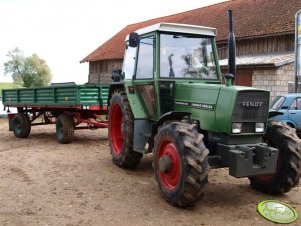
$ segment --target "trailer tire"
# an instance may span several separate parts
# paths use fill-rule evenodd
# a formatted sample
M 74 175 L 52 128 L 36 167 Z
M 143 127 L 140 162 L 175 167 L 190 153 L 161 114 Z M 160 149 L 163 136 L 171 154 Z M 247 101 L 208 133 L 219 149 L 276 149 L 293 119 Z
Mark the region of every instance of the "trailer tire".
M 31 129 L 31 123 L 28 115 L 23 113 L 17 113 L 13 118 L 12 123 L 12 127 L 14 135 L 18 138 L 26 138 L 29 136 Z
M 154 162 L 153 162 L 155 178 L 159 187 L 161 194 L 165 200 L 169 202 L 173 205 L 182 207 L 194 205 L 199 199 L 203 193 L 203 189 L 208 181 L 209 166 L 207 157 L 209 153 L 208 149 L 205 146 L 203 140 L 204 136 L 197 131 L 196 125 L 179 122 L 171 122 L 162 126 L 155 137 L 154 154 Z
M 127 98 L 126 93 L 120 90 L 116 90 L 112 95 L 110 99 L 109 116 L 109 122 L 108 126 L 109 130 L 109 141 L 111 152 L 112 157 L 112 161 L 118 166 L 124 168 L 134 168 L 139 164 L 143 154 L 134 151 L 133 148 L 134 119 L 131 107 Z
M 58 142 L 63 144 L 67 144 L 72 142 L 74 135 L 74 124 L 73 119 L 72 117 L 65 114 L 62 114 L 58 116 L 56 122 L 56 134 Z
M 257 175 L 259 176 L 250 177 L 251 187 L 260 191 L 270 194 L 277 195 L 289 192 L 292 188 L 298 185 L 300 177 L 301 171 L 301 141 L 296 134 L 295 129 L 290 127 L 283 123 L 272 120 L 269 121 L 266 134 L 264 138 L 264 141 L 271 146 L 279 149 L 278 161 L 277 165 L 276 174 Z

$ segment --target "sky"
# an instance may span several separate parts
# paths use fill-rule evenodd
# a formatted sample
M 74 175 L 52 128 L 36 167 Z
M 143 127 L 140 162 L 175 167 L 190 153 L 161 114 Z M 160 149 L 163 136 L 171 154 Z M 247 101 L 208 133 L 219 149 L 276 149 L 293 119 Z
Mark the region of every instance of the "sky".
M 7 52 L 18 46 L 23 51 L 25 56 L 29 56 L 35 53 L 41 58 L 46 61 L 52 72 L 52 82 L 75 82 L 78 84 L 82 84 L 88 81 L 88 63 L 80 63 L 81 60 L 113 36 L 127 25 L 158 17 L 170 15 L 222 2 L 227 0 L 132 0 L 128 1 L 122 0 L 112 0 L 106 1 L 94 0 L 0 0 L 0 82 L 12 82 L 10 75 L 4 75 L 4 62 L 8 61 Z

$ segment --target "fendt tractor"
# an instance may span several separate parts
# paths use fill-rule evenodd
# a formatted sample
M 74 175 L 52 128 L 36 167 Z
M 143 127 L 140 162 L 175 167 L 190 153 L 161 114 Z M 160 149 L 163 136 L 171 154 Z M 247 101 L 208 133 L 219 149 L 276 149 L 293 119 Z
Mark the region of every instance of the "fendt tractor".
M 123 69 L 119 76 L 115 74 L 112 78 L 117 82 L 110 86 L 109 95 L 109 141 L 113 162 L 120 167 L 131 168 L 137 165 L 144 154 L 153 152 L 153 165 L 155 177 L 163 197 L 173 205 L 182 206 L 192 205 L 198 200 L 202 193 L 203 187 L 207 184 L 209 169 L 228 167 L 230 175 L 238 178 L 248 177 L 252 187 L 263 192 L 273 194 L 281 194 L 289 191 L 298 184 L 300 176 L 301 160 L 300 140 L 296 135 L 295 130 L 284 124 L 274 121 L 269 121 L 269 102 L 270 96 L 268 91 L 249 87 L 235 86 L 233 82 L 235 78 L 235 46 L 232 21 L 232 12 L 229 11 L 230 18 L 229 49 L 229 73 L 224 76 L 225 84 L 223 84 L 218 58 L 215 40 L 216 30 L 212 28 L 179 24 L 161 23 L 141 29 L 126 37 L 126 48 Z
M 4 107 L 17 107 L 18 114 L 9 114 L 10 129 L 18 138 L 25 138 L 29 136 L 31 126 L 45 124 L 56 123 L 57 140 L 61 143 L 71 143 L 75 129 L 109 127 L 109 142 L 113 163 L 124 168 L 134 168 L 139 164 L 143 154 L 153 153 L 153 165 L 155 177 L 163 197 L 173 205 L 180 206 L 193 205 L 202 195 L 204 186 L 208 183 L 209 169 L 229 167 L 229 174 L 237 178 L 248 177 L 252 187 L 265 193 L 276 194 L 286 193 L 298 184 L 301 170 L 301 141 L 297 136 L 295 130 L 282 123 L 269 120 L 269 92 L 259 89 L 234 85 L 235 75 L 235 44 L 232 21 L 232 11 L 229 11 L 230 19 L 229 48 L 229 72 L 222 77 L 215 40 L 216 30 L 212 28 L 190 25 L 167 23 L 161 23 L 146 27 L 130 34 L 125 38 L 126 46 L 123 69 L 112 74 L 114 82 L 109 86 L 100 84 L 96 85 L 64 85 L 28 89 L 2 90 Z M 105 119 L 99 121 L 98 115 L 107 115 L 109 120 L 107 124 Z M 40 116 L 44 118 L 42 122 L 32 123 Z M 86 123 L 88 127 L 78 127 L 82 123 Z M 273 115 L 281 113 L 273 112 Z

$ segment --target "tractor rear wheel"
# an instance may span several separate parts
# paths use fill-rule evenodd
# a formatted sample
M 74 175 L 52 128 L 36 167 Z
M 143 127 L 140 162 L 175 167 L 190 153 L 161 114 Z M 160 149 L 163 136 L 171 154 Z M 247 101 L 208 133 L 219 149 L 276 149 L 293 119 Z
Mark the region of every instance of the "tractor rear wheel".
M 109 122 L 108 126 L 109 128 L 109 141 L 111 152 L 113 162 L 117 165 L 124 168 L 134 168 L 139 164 L 143 154 L 133 151 L 133 141 L 134 123 L 134 119 L 132 111 L 129 102 L 125 93 L 119 90 L 114 92 L 110 98 L 109 117 Z
M 14 134 L 17 138 L 26 138 L 29 136 L 31 129 L 31 123 L 28 115 L 23 113 L 17 113 L 13 118 L 12 123 L 12 127 Z
M 299 183 L 300 176 L 301 172 L 301 147 L 300 145 L 301 141 L 296 134 L 295 129 L 294 129 L 283 123 L 279 122 L 272 120 L 274 121 L 269 121 L 266 134 L 264 138 L 264 142 L 275 148 L 279 149 L 278 161 L 276 171 L 276 173 L 272 174 L 259 175 L 249 178 L 252 187 L 263 192 L 276 195 L 281 194 L 288 192 Z
M 203 135 L 198 132 L 195 125 L 179 122 L 172 122 L 162 126 L 155 137 L 154 156 L 154 169 L 155 177 L 162 195 L 167 201 L 176 206 L 189 206 L 194 204 L 199 199 L 202 194 L 203 188 L 206 183 L 209 170 L 209 166 L 207 156 L 209 152 L 203 142 Z
M 56 134 L 58 142 L 63 144 L 67 144 L 72 142 L 74 135 L 74 124 L 73 119 L 72 117 L 65 114 L 62 114 L 58 116 L 56 120 Z

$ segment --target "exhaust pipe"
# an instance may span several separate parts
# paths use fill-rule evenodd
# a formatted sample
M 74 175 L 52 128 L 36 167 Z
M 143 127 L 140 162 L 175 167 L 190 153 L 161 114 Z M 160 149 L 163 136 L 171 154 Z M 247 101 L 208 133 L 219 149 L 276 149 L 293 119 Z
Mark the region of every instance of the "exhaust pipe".
M 233 30 L 233 16 L 232 14 L 233 10 L 228 10 L 229 20 L 229 26 L 228 45 L 228 72 L 225 76 L 226 80 L 226 85 L 229 86 L 233 84 L 235 78 L 236 72 L 236 53 L 235 36 Z

